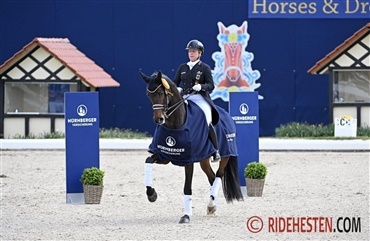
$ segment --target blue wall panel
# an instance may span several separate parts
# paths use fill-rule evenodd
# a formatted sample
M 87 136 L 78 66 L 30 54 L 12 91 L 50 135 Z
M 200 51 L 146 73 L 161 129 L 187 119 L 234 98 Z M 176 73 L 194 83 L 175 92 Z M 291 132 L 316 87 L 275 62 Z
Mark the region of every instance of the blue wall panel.
M 140 0 L 134 1 L 125 0 L 107 1 L 103 0 L 89 1 L 20 1 L 0 0 L 0 64 L 7 60 L 36 37 L 49 37 L 68 38 L 78 49 L 89 57 L 121 84 L 120 88 L 104 88 L 100 90 L 100 126 L 106 128 L 115 127 L 131 129 L 153 133 L 155 125 L 152 120 L 152 111 L 145 92 L 145 84 L 138 74 L 139 69 L 148 75 L 159 70 L 173 78 L 179 64 L 188 61 L 185 46 L 189 40 L 196 38 L 205 43 L 205 54 L 201 59 L 213 68 L 215 63 L 211 57 L 213 52 L 220 51 L 217 36 L 219 32 L 217 23 L 221 22 L 226 26 L 234 24 L 239 26 L 245 21 L 249 22 L 247 30 L 250 37 L 246 50 L 254 54 L 252 69 L 260 71 L 261 77 L 256 81 L 262 85 L 257 90 L 264 99 L 260 101 L 260 136 L 274 135 L 275 128 L 291 121 L 328 124 L 329 118 L 328 76 L 311 75 L 306 72 L 318 61 L 367 23 L 367 19 L 248 19 L 248 1 L 228 0 L 189 1 L 185 0 L 147 1 Z M 216 103 L 226 109 L 228 104 L 218 99 Z
M 55 18 L 54 3 L 50 2 L 44 2 L 43 4 L 30 2 L 6 1 L 0 0 L 0 64 L 1 64 L 23 48 L 27 44 L 32 41 L 35 37 L 52 36 L 54 35 L 55 27 Z

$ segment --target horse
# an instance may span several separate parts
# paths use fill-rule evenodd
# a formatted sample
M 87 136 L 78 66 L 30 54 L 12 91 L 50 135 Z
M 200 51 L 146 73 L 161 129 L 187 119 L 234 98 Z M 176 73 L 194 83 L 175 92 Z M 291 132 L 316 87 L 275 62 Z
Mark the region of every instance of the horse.
M 146 158 L 144 169 L 144 183 L 146 187 L 146 193 L 147 197 L 150 202 L 155 202 L 158 196 L 156 191 L 153 187 L 153 180 L 152 176 L 153 164 L 166 164 L 170 163 L 180 166 L 184 166 L 185 172 L 185 181 L 183 190 L 184 196 L 184 214 L 180 219 L 179 223 L 189 223 L 192 213 L 191 209 L 192 205 L 192 182 L 194 166 L 194 162 L 199 162 L 202 170 L 206 175 L 211 186 L 210 191 L 209 201 L 206 209 L 207 215 L 215 215 L 217 208 L 217 197 L 221 184 L 223 189 L 225 200 L 231 204 L 234 200 L 243 201 L 243 196 L 241 192 L 238 175 L 238 166 L 235 125 L 229 114 L 224 110 L 217 106 L 220 117 L 220 121 L 215 127 L 218 139 L 221 158 L 218 169 L 215 174 L 212 169 L 210 156 L 216 151 L 208 138 L 208 125 L 204 115 L 200 108 L 190 100 L 186 100 L 179 92 L 176 85 L 165 75 L 160 72 L 155 72 L 150 76 L 145 75 L 140 71 L 139 73 L 147 85 L 146 89 L 146 93 L 151 103 L 153 111 L 153 120 L 157 124 L 152 142 L 149 147 L 149 151 L 152 155 Z M 191 130 L 190 126 L 194 126 L 195 130 Z M 228 132 L 227 127 L 232 128 Z M 188 140 L 193 138 L 195 141 Z M 198 116 L 193 117 L 194 114 Z

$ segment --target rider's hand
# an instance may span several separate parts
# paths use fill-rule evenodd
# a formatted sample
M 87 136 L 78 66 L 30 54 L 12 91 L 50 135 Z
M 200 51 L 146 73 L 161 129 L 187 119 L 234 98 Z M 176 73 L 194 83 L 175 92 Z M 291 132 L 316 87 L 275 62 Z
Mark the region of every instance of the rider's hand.
M 199 84 L 197 84 L 193 86 L 192 89 L 198 92 L 201 90 L 201 85 Z
M 177 89 L 180 95 L 182 95 L 183 91 L 184 90 L 180 87 L 177 87 Z

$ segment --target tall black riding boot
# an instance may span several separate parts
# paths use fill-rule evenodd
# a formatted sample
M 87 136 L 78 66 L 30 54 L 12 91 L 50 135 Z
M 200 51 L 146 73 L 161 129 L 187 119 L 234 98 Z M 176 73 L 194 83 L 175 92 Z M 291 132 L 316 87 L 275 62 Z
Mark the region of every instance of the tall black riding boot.
M 219 151 L 218 144 L 217 135 L 213 126 L 212 123 L 209 126 L 209 137 L 216 150 L 217 151 L 213 154 L 213 158 L 212 162 L 216 162 L 220 161 L 221 157 Z

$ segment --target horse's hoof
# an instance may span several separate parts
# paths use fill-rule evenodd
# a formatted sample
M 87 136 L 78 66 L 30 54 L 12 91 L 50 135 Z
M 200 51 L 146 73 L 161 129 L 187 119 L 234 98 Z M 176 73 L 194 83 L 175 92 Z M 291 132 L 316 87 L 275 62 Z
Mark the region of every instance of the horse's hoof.
M 190 217 L 189 216 L 185 214 L 185 215 L 181 217 L 179 222 L 180 224 L 183 223 L 189 223 L 190 221 Z
M 217 211 L 216 205 L 213 199 L 211 198 L 207 207 L 207 215 L 215 215 L 216 209 Z
M 153 192 L 150 196 L 147 191 L 147 197 L 150 202 L 155 202 L 157 199 L 157 194 L 154 188 L 153 187 Z
M 207 210 L 207 215 L 215 215 L 216 210 L 216 206 L 209 207 L 208 205 Z

